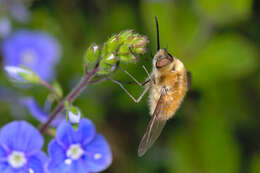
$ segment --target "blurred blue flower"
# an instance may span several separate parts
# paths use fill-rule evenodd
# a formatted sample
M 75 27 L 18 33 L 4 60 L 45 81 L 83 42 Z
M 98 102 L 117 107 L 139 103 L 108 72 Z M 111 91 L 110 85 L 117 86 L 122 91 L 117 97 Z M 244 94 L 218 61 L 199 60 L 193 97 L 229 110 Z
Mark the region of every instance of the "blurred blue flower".
M 27 5 L 29 5 L 29 0 L 25 0 L 28 2 L 26 2 L 22 0 L 0 0 L 0 12 L 12 17 L 19 22 L 25 23 L 26 22 L 31 18 L 31 14 L 29 10 L 27 9 Z
M 9 123 L 2 128 L 0 132 L 0 172 L 3 173 L 44 173 L 45 165 L 47 163 L 48 159 L 45 153 L 41 151 L 43 144 L 44 140 L 40 133 L 31 125 L 24 121 L 15 121 L 10 123 Z
M 3 62 L 5 66 L 17 66 L 22 65 L 31 69 L 44 80 L 51 80 L 54 76 L 54 69 L 56 64 L 60 57 L 60 47 L 57 41 L 52 37 L 46 33 L 42 32 L 24 31 L 19 31 L 15 33 L 3 41 L 2 49 L 3 57 Z
M 48 170 L 52 173 L 78 173 L 99 172 L 107 168 L 111 164 L 112 160 L 112 156 L 109 145 L 103 136 L 96 134 L 95 128 L 93 124 L 90 120 L 84 118 L 80 122 L 77 130 L 74 130 L 71 124 L 65 121 L 57 128 L 56 138 L 52 140 L 49 144 L 48 148 L 48 152 L 50 156 L 50 160 L 48 164 Z
M 47 113 L 41 109 L 41 108 L 37 103 L 32 97 L 26 97 L 28 98 L 24 98 L 20 99 L 20 103 L 27 108 L 30 112 L 32 116 L 42 123 L 45 123 L 48 119 L 49 116 L 48 113 Z M 56 127 L 64 120 L 65 120 L 65 114 L 64 116 L 61 112 L 51 123 L 51 126 Z
M 1 17 L 0 20 L 0 38 L 4 38 L 8 36 L 10 34 L 11 30 L 11 24 L 10 20 L 6 17 Z

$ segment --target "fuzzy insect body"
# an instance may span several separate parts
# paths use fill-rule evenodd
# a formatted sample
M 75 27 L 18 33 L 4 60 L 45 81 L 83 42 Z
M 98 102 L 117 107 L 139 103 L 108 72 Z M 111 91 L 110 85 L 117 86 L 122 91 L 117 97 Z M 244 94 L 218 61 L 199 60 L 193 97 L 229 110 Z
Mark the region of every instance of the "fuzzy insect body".
M 146 151 L 150 148 L 157 139 L 161 133 L 165 125 L 167 120 L 171 118 L 175 113 L 179 107 L 188 89 L 189 83 L 188 75 L 182 62 L 176 58 L 172 57 L 167 51 L 166 49 L 159 49 L 159 50 L 154 57 L 153 62 L 153 71 L 150 77 L 150 81 L 147 86 L 150 90 L 149 100 L 150 106 L 150 113 L 152 117 L 148 125 L 145 133 L 139 145 L 138 151 L 138 155 L 140 156 L 144 155 Z
M 187 91 L 188 85 L 187 74 L 184 66 L 182 62 L 176 58 L 175 58 L 174 62 L 173 62 L 166 67 L 157 69 L 158 68 L 154 68 L 152 73 L 151 76 L 154 82 L 155 83 L 151 82 L 149 87 L 150 87 L 149 101 L 150 105 L 150 114 L 153 115 L 155 109 L 159 99 L 161 95 L 162 88 L 164 87 L 166 91 L 166 93 L 163 97 L 163 105 L 164 109 L 162 109 L 163 113 L 162 111 L 160 118 L 168 120 L 168 119 L 172 117 L 179 107 Z M 166 50 L 161 50 L 162 52 Z

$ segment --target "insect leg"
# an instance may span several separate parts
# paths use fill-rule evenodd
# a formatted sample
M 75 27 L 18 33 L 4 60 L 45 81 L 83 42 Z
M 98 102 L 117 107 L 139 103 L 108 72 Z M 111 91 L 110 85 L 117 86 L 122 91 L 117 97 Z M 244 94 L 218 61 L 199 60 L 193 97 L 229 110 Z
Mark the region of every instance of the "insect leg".
M 120 82 L 109 77 L 108 79 L 110 80 L 121 87 L 121 89 L 123 89 L 132 100 L 137 103 L 140 102 L 140 101 L 148 90 L 149 90 L 150 87 L 145 87 L 145 88 L 140 96 L 136 99 L 135 98 L 135 97 L 131 95 L 127 89 L 121 84 L 123 83 L 120 83 Z
M 146 81 L 142 83 L 140 82 L 132 75 L 126 70 L 121 67 L 118 67 L 118 69 L 119 69 L 129 76 L 133 81 L 134 79 L 134 82 L 140 86 L 144 86 L 147 82 Z
M 142 83 L 140 82 L 132 75 L 126 70 L 121 67 L 118 67 L 118 69 L 119 69 L 128 75 L 131 79 L 135 81 L 135 83 L 139 85 L 139 86 L 143 86 L 147 84 L 148 82 L 153 81 L 149 73 L 143 64 L 142 68 L 143 67 L 149 78 L 149 79 L 146 80 Z
M 155 85 L 155 82 L 152 78 L 148 71 L 144 65 L 142 65 L 143 69 L 144 69 L 148 76 L 150 81 L 152 81 Z

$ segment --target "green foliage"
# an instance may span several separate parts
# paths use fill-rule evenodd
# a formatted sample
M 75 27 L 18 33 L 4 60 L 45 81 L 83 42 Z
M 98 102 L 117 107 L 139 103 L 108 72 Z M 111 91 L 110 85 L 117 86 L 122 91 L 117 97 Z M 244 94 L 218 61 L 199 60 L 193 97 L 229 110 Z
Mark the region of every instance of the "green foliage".
M 154 38 L 152 41 L 154 48 L 156 45 L 155 34 L 156 32 L 154 24 L 154 19 L 155 14 L 158 18 L 159 22 L 160 34 L 160 38 L 161 46 L 164 47 L 168 46 L 168 50 L 177 57 L 184 59 L 183 55 L 191 48 L 198 45 L 203 39 L 204 35 L 197 39 L 196 36 L 198 35 L 203 24 L 199 22 L 199 18 L 194 14 L 193 9 L 189 5 L 180 3 L 183 1 L 179 1 L 179 4 L 173 1 L 166 1 L 165 3 L 151 2 L 144 1 L 141 5 L 142 11 L 142 16 L 147 27 L 147 30 L 152 33 L 150 39 Z M 202 34 L 207 34 L 206 32 Z
M 212 1 L 204 0 L 196 0 L 195 3 L 194 3 L 198 10 L 203 16 L 207 20 L 214 22 L 218 24 L 231 24 L 247 19 L 250 15 L 253 1 L 251 0 L 210 0 Z
M 260 172 L 260 157 L 259 153 L 255 155 L 254 155 L 252 159 L 252 161 L 250 167 L 250 172 L 252 173 L 256 173 Z
M 211 84 L 216 84 L 217 82 L 244 78 L 255 71 L 257 67 L 257 52 L 253 45 L 249 41 L 237 34 L 233 33 L 229 34 L 216 35 L 212 37 L 201 51 L 192 62 L 192 66 L 190 70 L 193 72 L 193 76 L 197 78 L 193 84 L 196 86 L 203 86 L 203 85 L 207 87 Z

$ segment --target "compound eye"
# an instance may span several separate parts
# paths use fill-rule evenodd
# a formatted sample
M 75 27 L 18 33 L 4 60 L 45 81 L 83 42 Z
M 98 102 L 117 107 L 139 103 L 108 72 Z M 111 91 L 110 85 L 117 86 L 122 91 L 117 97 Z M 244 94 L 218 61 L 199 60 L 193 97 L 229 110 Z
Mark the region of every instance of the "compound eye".
M 171 61 L 167 58 L 163 58 L 159 59 L 156 63 L 156 67 L 159 68 L 163 67 L 171 63 Z

